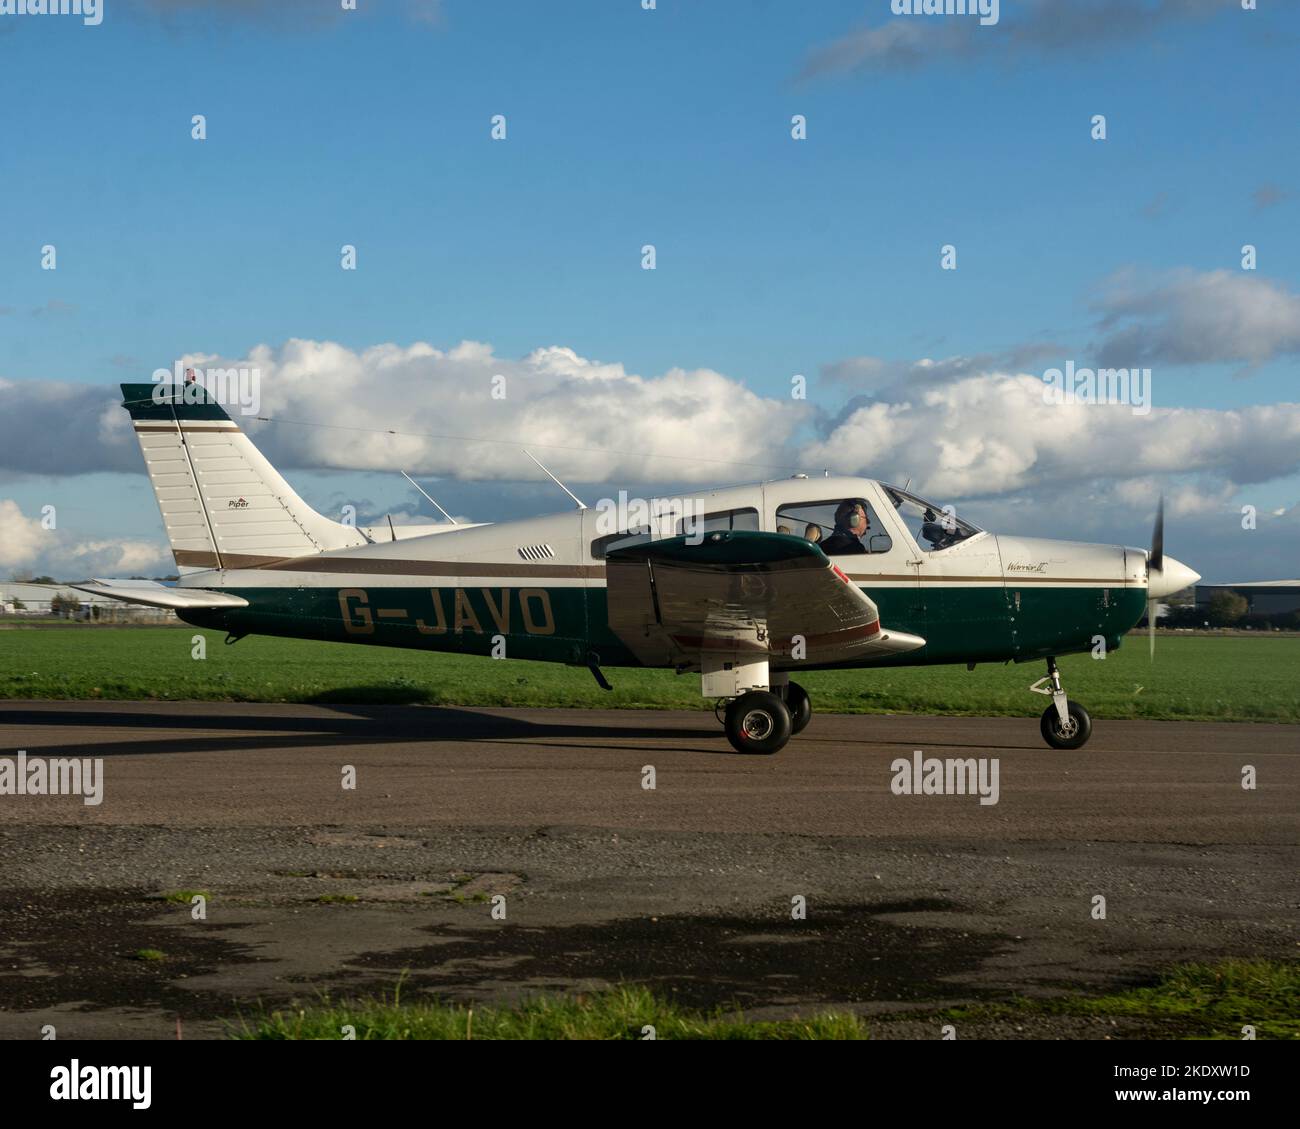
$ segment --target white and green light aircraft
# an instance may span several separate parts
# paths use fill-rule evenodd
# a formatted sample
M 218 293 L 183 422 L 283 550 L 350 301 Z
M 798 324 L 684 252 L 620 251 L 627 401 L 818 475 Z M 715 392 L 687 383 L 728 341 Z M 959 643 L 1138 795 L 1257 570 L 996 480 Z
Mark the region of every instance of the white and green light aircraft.
M 1195 583 L 1199 574 L 1163 553 L 1163 517 L 1158 515 L 1152 550 L 993 534 L 894 485 L 857 477 L 791 478 L 661 500 L 633 523 L 588 508 L 515 522 L 363 528 L 331 520 L 307 506 L 216 401 L 196 385 L 134 384 L 121 386 L 177 563 L 178 583 L 96 580 L 79 587 L 127 602 L 172 608 L 189 624 L 227 631 L 229 640 L 260 634 L 548 661 L 588 667 L 603 687 L 607 668 L 637 666 L 700 673 L 703 696 L 725 702 L 725 735 L 740 753 L 776 753 L 813 715 L 809 695 L 791 676 L 805 670 L 1045 660 L 1048 673 L 1029 688 L 1052 699 L 1041 718 L 1041 735 L 1053 748 L 1079 749 L 1092 733 L 1088 711 L 1066 696 L 1055 660 L 1061 654 L 1116 647 L 1152 602 Z

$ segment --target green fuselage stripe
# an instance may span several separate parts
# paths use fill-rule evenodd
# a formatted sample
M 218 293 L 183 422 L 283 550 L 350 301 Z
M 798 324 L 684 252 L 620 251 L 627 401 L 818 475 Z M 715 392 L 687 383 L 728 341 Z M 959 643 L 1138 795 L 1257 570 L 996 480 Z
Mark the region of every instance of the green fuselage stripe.
M 240 634 L 258 634 L 410 648 L 488 656 L 503 647 L 506 657 L 583 664 L 593 652 L 604 666 L 641 665 L 608 628 L 604 587 L 513 587 L 223 588 L 250 601 L 248 608 L 179 611 L 185 622 Z M 877 605 L 884 628 L 923 636 L 927 645 L 915 652 L 851 665 L 918 665 L 1019 660 L 1092 649 L 1099 638 L 1112 650 L 1143 615 L 1146 598 L 1145 588 L 1025 585 L 1021 588 L 955 584 L 864 588 Z

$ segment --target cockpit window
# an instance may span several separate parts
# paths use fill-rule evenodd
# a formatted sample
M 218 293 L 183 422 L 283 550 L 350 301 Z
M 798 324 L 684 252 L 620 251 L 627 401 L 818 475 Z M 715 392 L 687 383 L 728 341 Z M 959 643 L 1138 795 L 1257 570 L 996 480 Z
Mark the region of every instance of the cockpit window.
M 936 551 L 949 548 L 981 532 L 979 528 L 957 516 L 954 507 L 935 505 L 896 487 L 881 483 L 882 488 L 902 519 L 923 549 Z

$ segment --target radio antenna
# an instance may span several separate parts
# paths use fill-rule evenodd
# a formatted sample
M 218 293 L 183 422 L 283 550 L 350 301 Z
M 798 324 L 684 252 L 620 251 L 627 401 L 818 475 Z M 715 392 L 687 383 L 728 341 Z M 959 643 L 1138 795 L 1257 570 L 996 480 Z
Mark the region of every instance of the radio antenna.
M 580 510 L 584 510 L 588 507 L 535 457 L 525 448 L 524 453 L 558 486 L 575 502 Z
M 445 519 L 453 525 L 460 524 L 408 474 L 404 471 L 399 472 L 434 506 Z

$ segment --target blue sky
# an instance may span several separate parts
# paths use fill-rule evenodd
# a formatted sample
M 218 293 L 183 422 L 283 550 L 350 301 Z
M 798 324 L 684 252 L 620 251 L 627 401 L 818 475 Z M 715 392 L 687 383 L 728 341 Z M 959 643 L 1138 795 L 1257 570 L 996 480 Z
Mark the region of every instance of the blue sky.
M 379 344 L 490 342 L 496 357 L 516 359 L 552 345 L 651 379 L 674 369 L 715 371 L 762 398 L 788 399 L 791 374 L 808 374 L 812 409 L 783 440 L 823 438 L 867 388 L 827 373 L 854 357 L 906 366 L 923 358 L 988 357 L 987 368 L 1035 373 L 1069 359 L 1088 365 L 1117 330 L 1102 321 L 1106 309 L 1151 347 L 1155 406 L 1221 412 L 1297 401 L 1290 300 L 1300 288 L 1296 50 L 1300 13 L 1268 0 L 1246 13 L 1236 0 L 1124 3 L 1146 15 L 1129 28 L 1111 0 L 1059 3 L 1060 35 L 1041 5 L 1003 0 L 999 26 L 967 30 L 961 17 L 894 17 L 888 3 L 680 2 L 468 3 L 361 0 L 355 13 L 330 0 L 274 5 L 106 1 L 102 26 L 85 28 L 73 17 L 0 16 L 0 176 L 8 187 L 8 221 L 0 225 L 0 378 L 31 392 L 33 381 L 92 385 L 97 405 L 109 389 L 195 352 L 233 358 L 298 337 L 361 352 Z M 74 475 L 39 473 L 16 457 L 0 468 L 0 492 L 30 517 L 48 500 L 77 511 L 87 537 L 158 538 L 159 522 L 139 479 L 110 459 Z M 1277 297 L 1282 306 L 1249 361 L 1230 348 L 1197 364 L 1168 344 L 1195 281 L 1239 271 L 1243 243 L 1259 247 L 1258 293 L 1241 294 L 1235 330 L 1251 335 L 1250 310 Z M 1295 508 L 1300 478 L 1284 459 L 1229 479 L 1211 464 L 1183 485 L 1208 491 L 1228 522 L 1244 496 L 1264 508 Z M 499 496 L 452 483 L 450 494 L 503 511 L 547 502 L 541 486 Z M 352 481 L 381 508 L 408 504 L 409 489 L 362 466 Z M 341 475 L 297 452 L 302 490 L 323 508 Z M 1150 504 L 1102 492 L 1116 501 L 1115 538 L 1149 520 Z M 916 50 L 894 50 L 869 34 L 911 19 Z M 1010 501 L 1032 487 L 1026 479 L 1005 489 L 972 482 L 962 494 Z M 494 419 L 443 419 L 441 430 L 483 435 Z M 1126 269 L 1140 292 L 1101 308 Z M 341 244 L 358 247 L 358 271 L 339 270 Z M 939 248 L 957 246 L 958 270 L 939 270 Z M 508 140 L 490 140 L 491 115 L 506 114 Z M 191 140 L 190 116 L 207 115 L 208 140 Z M 808 140 L 791 140 L 791 115 L 807 115 Z M 1107 141 L 1089 138 L 1091 116 L 1107 115 Z M 40 248 L 57 246 L 58 270 L 40 270 Z M 640 247 L 655 244 L 657 270 L 640 270 Z

